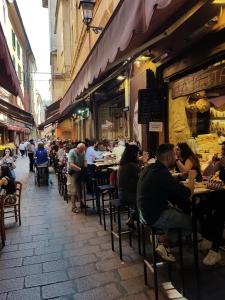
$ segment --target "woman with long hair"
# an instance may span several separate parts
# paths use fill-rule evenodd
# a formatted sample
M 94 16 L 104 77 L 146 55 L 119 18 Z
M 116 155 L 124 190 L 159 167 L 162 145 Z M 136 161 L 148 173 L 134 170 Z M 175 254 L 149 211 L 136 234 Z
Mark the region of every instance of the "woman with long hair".
M 119 165 L 118 178 L 118 187 L 119 197 L 121 201 L 122 202 L 129 203 L 129 204 L 134 210 L 134 212 L 128 220 L 127 223 L 128 226 L 134 228 L 134 223 L 136 208 L 136 204 L 137 184 L 140 170 L 138 157 L 139 149 L 136 145 L 132 145 L 126 144 L 126 146 L 121 158 Z
M 2 159 L 0 161 L 0 165 L 4 166 L 8 166 L 10 170 L 11 174 L 11 175 L 14 179 L 16 178 L 15 171 L 14 171 L 16 167 L 15 160 L 15 159 L 12 154 L 12 152 L 10 148 L 5 148 L 5 150 L 4 150 Z
M 176 170 L 181 173 L 182 173 L 182 178 L 187 176 L 188 171 L 192 170 L 196 170 L 197 171 L 197 175 L 196 180 L 201 182 L 202 178 L 200 164 L 198 157 L 197 157 L 187 143 L 183 142 L 181 142 L 176 145 L 176 158 L 177 156 L 176 163 Z

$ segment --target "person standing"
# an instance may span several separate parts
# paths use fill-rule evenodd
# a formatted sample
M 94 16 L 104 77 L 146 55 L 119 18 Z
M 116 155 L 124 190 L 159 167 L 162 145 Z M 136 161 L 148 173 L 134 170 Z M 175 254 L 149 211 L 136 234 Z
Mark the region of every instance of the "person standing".
M 25 145 L 23 141 L 22 141 L 19 146 L 19 150 L 21 154 L 22 159 L 23 158 L 25 153 Z
M 77 213 L 81 210 L 77 207 L 77 202 L 81 202 L 82 198 L 81 183 L 79 179 L 80 175 L 81 177 L 82 168 L 86 167 L 87 163 L 85 157 L 85 148 L 86 150 L 85 144 L 81 143 L 79 143 L 76 148 L 71 149 L 68 156 L 68 177 L 67 179 L 68 191 L 71 197 L 72 207 L 72 212 Z
M 34 164 L 34 155 L 35 147 L 33 139 L 31 139 L 28 144 L 27 147 L 27 151 L 29 159 L 29 170 L 30 172 L 34 172 L 34 168 L 33 170 Z
M 26 157 L 28 153 L 27 149 L 27 145 L 28 147 L 29 141 L 27 139 L 24 143 L 25 147 L 25 153 Z

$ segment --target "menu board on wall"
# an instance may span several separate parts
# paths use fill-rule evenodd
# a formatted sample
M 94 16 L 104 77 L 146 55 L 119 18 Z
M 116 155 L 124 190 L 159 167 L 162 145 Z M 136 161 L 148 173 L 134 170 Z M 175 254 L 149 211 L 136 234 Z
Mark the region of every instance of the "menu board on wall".
M 209 133 L 210 117 L 210 113 L 208 110 L 207 112 L 201 113 L 198 112 L 197 114 L 197 118 L 196 131 L 197 135 L 202 134 L 207 134 Z
M 138 123 L 141 124 L 147 124 L 150 122 L 157 122 L 161 121 L 161 110 L 160 99 L 157 93 L 149 89 L 140 89 L 138 93 Z

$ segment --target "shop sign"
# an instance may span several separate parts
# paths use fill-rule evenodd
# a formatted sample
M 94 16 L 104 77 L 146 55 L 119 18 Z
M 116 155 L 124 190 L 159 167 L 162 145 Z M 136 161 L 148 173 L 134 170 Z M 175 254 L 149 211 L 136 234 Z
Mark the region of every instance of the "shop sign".
M 163 122 L 149 122 L 149 131 L 152 132 L 162 132 L 163 126 Z
M 225 85 L 225 63 L 222 64 L 208 67 L 208 68 L 187 76 L 172 83 L 172 98 L 176 98 L 182 96 L 188 95 L 203 90 L 205 90 Z
M 138 123 L 141 124 L 147 124 L 150 122 L 157 122 L 161 121 L 161 107 L 160 98 L 157 93 L 149 89 L 140 89 L 138 95 Z

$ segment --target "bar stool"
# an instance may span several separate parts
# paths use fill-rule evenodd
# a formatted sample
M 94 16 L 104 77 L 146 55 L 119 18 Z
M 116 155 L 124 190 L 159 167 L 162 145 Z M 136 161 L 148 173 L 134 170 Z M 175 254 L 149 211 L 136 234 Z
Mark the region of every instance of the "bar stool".
M 106 220 L 105 216 L 110 214 L 111 213 L 106 213 L 105 208 L 105 201 L 109 201 L 113 199 L 115 194 L 115 186 L 108 184 L 104 184 L 106 185 L 98 185 L 97 188 L 97 204 L 99 216 L 99 221 L 102 226 L 102 214 L 103 216 L 103 222 L 104 230 L 106 230 Z M 108 199 L 105 199 L 106 192 L 109 197 Z
M 158 273 L 158 266 L 162 265 L 167 264 L 168 268 L 168 277 L 170 282 L 172 278 L 171 263 L 167 262 L 159 262 L 157 263 L 156 241 L 157 235 L 157 229 L 150 226 L 145 223 L 142 218 L 140 218 L 141 222 L 142 234 L 142 241 L 143 255 L 144 275 L 144 279 L 145 285 L 148 285 L 147 278 L 147 270 L 148 270 L 152 273 L 153 273 L 154 278 L 154 282 L 155 298 L 157 300 L 159 299 L 159 294 Z M 178 234 L 179 254 L 180 274 L 181 278 L 182 290 L 181 292 L 184 296 L 184 274 L 183 255 L 182 234 L 182 233 L 181 229 L 177 229 Z M 145 242 L 146 238 L 145 230 L 146 226 L 151 233 L 152 247 L 152 263 L 147 260 L 146 250 L 146 246 Z
M 119 250 L 120 260 L 122 260 L 122 236 L 126 234 L 130 235 L 129 236 L 129 244 L 132 248 L 132 238 L 133 230 L 129 229 L 124 231 L 122 231 L 121 220 L 121 215 L 123 214 L 127 214 L 129 219 L 130 215 L 130 207 L 128 203 L 123 202 L 122 203 L 120 199 L 114 199 L 110 200 L 110 221 L 111 241 L 112 251 L 114 251 L 114 237 L 118 239 L 119 241 Z M 140 232 L 140 228 L 139 217 L 137 220 L 138 246 L 139 253 L 141 256 L 141 243 Z M 114 230 L 113 219 L 114 216 L 114 223 L 117 219 L 117 231 Z M 118 218 L 115 218 L 116 214 Z

